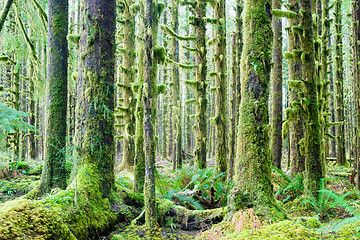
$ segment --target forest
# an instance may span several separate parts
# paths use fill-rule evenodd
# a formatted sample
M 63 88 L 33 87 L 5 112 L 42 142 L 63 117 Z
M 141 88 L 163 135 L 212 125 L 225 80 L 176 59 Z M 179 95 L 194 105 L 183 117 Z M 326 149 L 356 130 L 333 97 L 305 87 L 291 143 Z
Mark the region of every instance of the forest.
M 199 239 L 360 239 L 360 0 L 5 0 L 0 1 L 0 240 L 42 240 Z

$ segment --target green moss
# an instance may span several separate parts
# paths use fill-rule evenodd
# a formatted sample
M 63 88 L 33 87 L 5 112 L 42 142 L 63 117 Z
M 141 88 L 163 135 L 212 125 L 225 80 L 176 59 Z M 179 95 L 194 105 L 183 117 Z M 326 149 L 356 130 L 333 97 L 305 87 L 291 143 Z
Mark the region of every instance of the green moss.
M 76 177 L 69 186 L 67 190 L 57 193 L 54 197 L 59 199 L 59 202 L 54 202 L 53 207 L 57 208 L 62 213 L 62 217 L 77 238 L 84 239 L 89 237 L 108 230 L 107 228 L 115 222 L 116 218 L 116 213 L 111 210 L 110 200 L 103 197 L 101 182 L 99 180 L 101 175 L 97 171 L 95 166 L 90 164 L 84 164 L 78 171 Z M 51 201 L 48 196 L 45 202 Z
M 300 224 L 290 220 L 286 220 L 273 224 L 264 226 L 259 229 L 245 229 L 239 233 L 238 232 L 227 235 L 226 238 L 231 239 L 246 239 L 261 240 L 274 239 L 278 240 L 299 239 L 319 239 L 316 233 L 312 230 L 307 228 Z
M 43 164 L 39 164 L 37 165 L 33 168 L 30 169 L 28 173 L 30 175 L 40 175 L 42 171 L 43 167 Z
M 16 200 L 14 201 L 10 201 L 0 205 L 0 239 L 42 239 L 63 239 L 61 240 L 70 239 L 76 239 L 55 211 L 49 208 L 42 206 L 39 202 L 27 200 Z
M 296 223 L 297 223 L 309 228 L 319 228 L 321 224 L 318 219 L 311 217 L 298 217 L 294 219 Z

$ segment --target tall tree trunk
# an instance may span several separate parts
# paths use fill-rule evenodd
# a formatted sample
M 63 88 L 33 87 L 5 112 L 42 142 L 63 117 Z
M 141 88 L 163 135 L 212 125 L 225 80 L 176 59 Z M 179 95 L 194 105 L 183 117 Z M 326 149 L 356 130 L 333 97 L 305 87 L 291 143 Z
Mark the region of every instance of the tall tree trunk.
M 66 38 L 68 31 L 68 1 L 58 0 L 49 0 L 48 35 L 48 47 L 47 70 L 47 86 L 48 110 L 45 134 L 45 158 L 42 176 L 41 189 L 42 192 L 50 192 L 52 188 L 56 187 L 65 188 L 66 184 L 65 159 L 66 153 L 66 132 L 67 100 L 67 82 L 68 54 L 68 43 Z
M 236 0 L 236 30 L 234 38 L 233 47 L 233 56 L 232 79 L 232 100 L 231 104 L 232 108 L 231 129 L 231 137 L 229 141 L 230 145 L 229 150 L 228 178 L 229 179 L 233 178 L 234 164 L 236 156 L 236 142 L 238 131 L 239 113 L 239 109 L 241 98 L 241 85 L 240 78 L 241 74 L 240 69 L 240 61 L 243 44 L 242 36 L 243 22 L 241 15 L 243 10 L 243 0 Z
M 215 50 L 214 54 L 215 68 L 216 73 L 215 78 L 215 84 L 216 88 L 215 95 L 215 120 L 216 128 L 215 137 L 216 141 L 214 146 L 215 148 L 216 168 L 218 173 L 226 172 L 227 168 L 228 139 L 228 116 L 227 112 L 228 104 L 227 91 L 228 93 L 227 84 L 226 53 L 226 0 L 215 2 L 214 7 L 214 11 L 216 22 L 214 26 L 215 30 Z
M 30 61 L 29 66 L 29 123 L 33 126 L 35 126 L 35 116 L 36 118 L 35 111 L 35 86 L 34 71 L 34 65 L 32 61 Z M 29 157 L 31 160 L 35 160 L 35 154 L 36 150 L 35 143 L 35 132 L 33 131 L 29 131 L 28 145 Z
M 282 147 L 282 123 L 283 119 L 282 104 L 282 46 L 282 21 L 280 17 L 276 17 L 274 16 L 272 20 L 272 25 L 274 36 L 273 41 L 272 62 L 273 60 L 272 75 L 272 98 L 271 121 L 271 127 L 270 148 L 272 151 L 272 161 L 274 166 L 281 169 Z M 281 9 L 281 0 L 273 0 L 273 9 Z
M 335 68 L 335 91 L 336 111 L 335 109 L 336 117 L 336 121 L 342 124 L 336 126 L 336 157 L 338 165 L 344 165 L 346 161 L 345 146 L 345 127 L 344 104 L 344 77 L 343 56 L 343 52 L 342 29 L 342 0 L 336 0 L 335 7 L 334 15 L 335 37 L 335 60 L 334 64 Z
M 303 75 L 302 78 L 305 86 L 304 91 L 304 99 L 307 99 L 301 103 L 306 113 L 305 118 L 305 176 L 304 185 L 306 194 L 310 194 L 317 197 L 320 186 L 320 179 L 325 177 L 325 168 L 323 158 L 324 154 L 322 132 L 322 127 L 320 118 L 318 96 L 318 86 L 319 82 L 314 74 L 315 70 L 315 57 L 314 36 L 313 23 L 311 11 L 311 0 L 300 0 L 301 14 L 300 24 L 302 27 L 302 34 L 300 34 L 302 55 L 301 55 Z
M 136 56 L 135 47 L 135 13 L 131 12 L 131 8 L 134 1 L 132 0 L 122 0 L 125 2 L 124 7 L 123 13 L 124 23 L 122 24 L 124 36 L 123 39 L 123 46 L 124 50 L 123 59 L 123 63 L 121 67 L 123 76 L 123 84 L 117 84 L 122 88 L 123 98 L 123 106 L 119 108 L 123 114 L 124 134 L 124 147 L 123 153 L 122 168 L 129 170 L 134 164 L 134 157 L 135 149 L 134 145 L 135 125 L 135 118 L 134 111 L 136 103 L 132 87 L 134 83 L 135 79 L 135 60 Z
M 360 190 L 360 165 L 359 160 L 360 156 L 360 152 L 359 148 L 360 144 L 360 137 L 359 133 L 360 125 L 360 69 L 359 63 L 360 63 L 360 22 L 360 0 L 353 0 L 352 3 L 353 37 L 353 42 L 352 40 L 353 48 L 353 61 L 354 95 L 354 115 L 355 121 L 354 125 L 355 143 L 354 150 L 355 148 L 355 158 L 354 162 L 357 163 L 358 181 L 357 182 L 357 189 Z
M 321 40 L 321 55 L 320 78 L 320 82 L 322 83 L 320 88 L 320 92 L 322 100 L 320 103 L 320 109 L 321 123 L 323 126 L 323 138 L 325 139 L 324 144 L 324 162 L 330 154 L 330 143 L 329 136 L 326 136 L 330 130 L 328 126 L 329 120 L 328 111 L 329 113 L 329 86 L 330 84 L 328 74 L 328 61 L 329 57 L 328 40 L 328 33 L 330 26 L 330 22 L 328 18 L 329 16 L 329 11 L 328 6 L 329 0 L 321 0 L 322 9 L 321 22 L 322 29 Z
M 144 109 L 142 95 L 143 97 L 144 73 L 144 42 L 142 38 L 138 38 L 138 58 L 139 62 L 138 66 L 138 70 L 137 85 L 138 83 L 137 100 L 135 114 L 136 126 L 135 133 L 135 149 L 134 172 L 134 191 L 138 193 L 144 193 L 145 171 L 145 163 L 144 140 Z M 145 30 L 144 21 L 140 21 L 139 26 L 139 32 L 140 36 L 145 36 Z M 144 16 L 145 12 L 144 5 L 144 0 L 139 1 L 140 11 L 140 15 Z
M 274 213 L 281 217 L 281 210 L 276 201 L 273 194 L 273 186 L 271 182 L 271 160 L 269 154 L 269 137 L 268 133 L 269 113 L 268 105 L 271 63 L 271 47 L 272 43 L 271 14 L 271 0 L 245 0 L 245 5 L 243 14 L 244 34 L 244 43 L 241 61 L 241 102 L 240 107 L 239 130 L 237 141 L 237 153 L 235 171 L 235 184 L 233 198 L 233 205 L 236 210 L 242 207 L 250 207 L 250 205 L 254 205 L 256 212 L 267 217 L 274 217 Z
M 167 152 L 168 146 L 168 141 L 169 119 L 170 113 L 169 115 L 168 105 L 169 107 L 168 98 L 169 98 L 168 81 L 169 77 L 168 76 L 168 67 L 166 63 L 163 68 L 163 85 L 164 83 L 166 85 L 166 89 L 165 93 L 162 97 L 163 105 L 163 128 L 162 137 L 163 141 L 162 144 L 162 155 L 163 159 L 167 159 L 168 155 L 168 150 Z M 163 20 L 164 25 L 167 25 L 168 21 L 168 11 L 164 9 Z M 164 34 L 164 38 L 163 45 L 166 50 L 168 47 L 167 34 L 165 30 L 163 33 Z M 168 5 L 168 0 L 165 0 L 164 3 L 167 7 Z
M 291 173 L 293 174 L 305 171 L 305 155 L 300 151 L 301 147 L 300 142 L 304 137 L 304 118 L 301 113 L 299 116 L 290 122 L 290 146 L 291 168 Z M 289 51 L 295 56 L 288 59 L 289 82 L 301 80 L 302 76 L 300 56 L 295 54 L 296 51 L 300 51 L 300 38 L 298 34 L 292 28 L 299 25 L 299 17 L 289 20 L 289 28 L 291 29 L 289 32 Z M 290 89 L 289 93 L 289 97 L 290 103 L 296 102 L 300 102 L 298 94 L 298 89 L 289 86 Z M 299 4 L 298 0 L 290 0 L 289 2 L 290 6 L 289 10 L 299 14 Z
M 206 148 L 207 140 L 207 118 L 206 120 L 207 102 L 206 92 L 207 84 L 206 78 L 207 72 L 207 63 L 206 32 L 206 25 L 205 21 L 206 13 L 206 7 L 207 3 L 200 1 L 196 1 L 194 10 L 196 15 L 190 18 L 190 24 L 194 25 L 195 31 L 195 35 L 196 39 L 195 44 L 195 48 L 197 49 L 196 56 L 196 76 L 195 97 L 196 101 L 195 105 L 196 113 L 195 121 L 196 137 L 195 155 L 197 166 L 202 169 L 206 167 L 206 160 L 207 152 Z
M 76 117 L 75 145 L 77 152 L 73 172 L 75 174 L 86 172 L 91 168 L 93 175 L 89 178 L 84 178 L 96 182 L 99 186 L 99 190 L 103 198 L 109 198 L 112 190 L 115 188 L 114 162 L 114 94 L 115 50 L 115 0 L 85 0 L 81 2 L 81 24 L 82 22 L 80 37 L 80 60 L 79 77 L 77 87 Z
M 145 183 L 144 190 L 145 212 L 145 219 L 146 225 L 152 228 L 157 225 L 157 211 L 155 189 L 155 151 L 156 147 L 154 131 L 155 130 L 156 106 L 158 90 L 157 81 L 157 73 L 158 69 L 157 62 L 160 61 L 161 54 L 160 53 L 160 49 L 157 45 L 157 37 L 159 18 L 161 13 L 164 8 L 165 4 L 160 4 L 155 0 L 146 0 L 145 5 L 144 26 L 145 26 L 144 45 L 144 64 L 143 75 L 144 79 L 143 94 L 144 116 L 144 140 L 145 162 Z
M 172 121 L 174 134 L 175 138 L 173 152 L 173 170 L 182 168 L 182 124 L 181 89 L 180 81 L 179 70 L 178 66 L 174 64 L 171 64 L 171 73 L 173 88 L 173 96 L 172 100 L 173 106 L 173 114 Z M 177 34 L 179 34 L 179 4 L 178 0 L 171 0 L 171 27 L 173 31 Z M 171 51 L 172 61 L 179 62 L 179 40 L 173 37 L 172 40 L 172 46 Z

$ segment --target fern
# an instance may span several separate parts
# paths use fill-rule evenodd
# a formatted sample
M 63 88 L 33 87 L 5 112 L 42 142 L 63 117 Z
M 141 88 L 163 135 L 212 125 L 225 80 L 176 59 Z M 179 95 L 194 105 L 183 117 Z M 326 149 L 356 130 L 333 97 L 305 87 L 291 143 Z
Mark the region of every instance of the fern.
M 6 104 L 2 102 L 0 102 L 0 138 L 2 138 L 6 137 L 6 133 L 15 131 L 19 129 L 24 131 L 28 130 L 35 131 L 35 128 L 31 125 L 22 120 L 22 118 L 26 117 L 29 115 L 23 112 L 19 111 L 18 111 L 10 107 Z
M 309 195 L 309 199 L 304 199 L 301 204 L 309 203 L 317 213 L 319 217 L 324 217 L 330 209 L 337 207 L 343 208 L 343 209 L 354 216 L 358 215 L 359 214 L 356 210 L 346 199 L 347 197 L 355 194 L 359 194 L 358 191 L 353 191 L 340 195 L 333 191 L 325 188 L 325 180 L 323 177 L 320 181 L 320 188 L 317 200 L 316 197 L 311 194 Z
M 179 200 L 179 203 L 184 205 L 187 202 L 191 204 L 194 208 L 199 209 L 203 208 L 203 206 L 191 196 L 181 195 L 178 193 L 195 192 L 199 192 L 199 194 L 195 194 L 217 206 L 225 206 L 227 203 L 227 197 L 229 192 L 233 186 L 233 182 L 230 180 L 224 181 L 225 173 L 217 174 L 215 167 L 210 167 L 206 169 L 199 169 L 195 167 L 184 166 L 183 168 L 174 172 L 175 177 L 171 178 L 162 176 L 158 174 L 157 177 L 157 191 L 166 198 L 170 200 Z M 211 195 L 211 189 L 215 190 Z

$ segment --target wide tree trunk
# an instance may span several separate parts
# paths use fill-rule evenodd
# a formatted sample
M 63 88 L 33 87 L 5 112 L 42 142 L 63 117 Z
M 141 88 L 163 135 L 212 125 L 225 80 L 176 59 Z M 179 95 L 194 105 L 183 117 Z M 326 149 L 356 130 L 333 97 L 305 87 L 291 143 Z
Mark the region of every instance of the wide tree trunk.
M 101 193 L 103 198 L 109 198 L 111 191 L 115 188 L 114 165 L 114 95 L 115 49 L 115 0 L 87 0 L 81 2 L 81 23 L 82 21 L 80 40 L 80 61 L 79 76 L 77 88 L 76 117 L 75 145 L 77 152 L 76 160 L 74 165 L 73 174 L 76 174 L 84 168 L 87 167 L 94 169 L 97 175 Z
M 250 207 L 253 205 L 258 213 L 267 217 L 281 216 L 281 210 L 276 201 L 273 194 L 273 186 L 271 182 L 271 160 L 269 150 L 269 137 L 268 133 L 269 113 L 268 105 L 271 63 L 271 47 L 272 43 L 271 14 L 271 0 L 246 0 L 243 14 L 244 34 L 244 43 L 241 61 L 241 102 L 240 107 L 239 130 L 237 141 L 237 153 L 235 169 L 235 185 L 232 198 L 234 210 L 244 207 Z
M 45 127 L 45 155 L 44 166 L 42 175 L 41 188 L 41 192 L 50 192 L 52 188 L 56 187 L 65 188 L 66 184 L 66 172 L 65 167 L 66 147 L 67 97 L 68 53 L 68 43 L 66 38 L 68 31 L 68 0 L 51 0 L 48 7 L 49 11 L 48 18 L 48 43 L 47 66 L 47 94 L 48 102 L 47 121 Z

